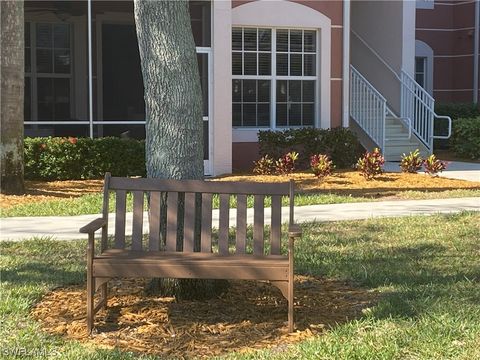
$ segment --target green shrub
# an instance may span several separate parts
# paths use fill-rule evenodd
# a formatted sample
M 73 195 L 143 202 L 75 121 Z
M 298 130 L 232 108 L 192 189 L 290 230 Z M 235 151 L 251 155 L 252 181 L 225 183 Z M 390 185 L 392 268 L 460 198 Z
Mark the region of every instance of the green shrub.
M 254 164 L 253 173 L 259 175 L 271 175 L 275 173 L 275 164 L 274 160 L 267 155 L 264 156 L 255 162 L 254 160 Z
M 335 166 L 334 167 L 333 163 L 327 155 L 321 154 L 315 154 L 317 155 L 312 155 L 310 159 L 310 163 L 312 171 L 314 174 L 318 179 L 322 179 L 327 176 L 331 175 L 332 172 Z
M 474 118 L 480 116 L 480 108 L 472 103 L 445 103 L 441 104 L 435 104 L 435 110 L 438 115 L 446 115 L 451 117 L 452 121 L 452 131 L 454 130 L 459 119 L 466 118 Z M 443 119 L 437 119 L 434 124 L 434 135 L 446 135 L 448 131 L 447 121 Z M 446 139 L 434 139 L 434 148 L 439 149 L 446 149 L 452 146 L 450 141 Z
M 378 148 L 376 148 L 371 152 L 366 152 L 362 157 L 358 159 L 357 165 L 357 169 L 361 172 L 365 179 L 370 180 L 374 178 L 374 177 L 383 173 L 383 166 L 385 162 L 384 158 Z
M 317 154 L 327 154 L 335 164 L 340 168 L 352 167 L 362 152 L 362 149 L 355 135 L 350 129 L 341 128 L 325 129 L 304 128 L 298 129 L 290 129 L 282 131 L 260 131 L 258 136 L 260 152 L 262 156 L 269 155 L 272 159 L 280 158 L 283 154 L 294 151 L 299 153 L 298 166 L 304 169 L 309 168 L 311 156 Z
M 402 172 L 411 173 L 415 173 L 422 168 L 422 159 L 419 153 L 419 149 L 417 149 L 413 152 L 410 152 L 409 155 L 404 154 L 402 155 L 400 165 Z
M 113 176 L 145 176 L 145 142 L 132 139 L 124 139 L 109 137 L 92 139 L 88 138 L 72 138 L 47 137 L 43 138 L 25 138 L 25 175 L 26 179 L 45 180 L 61 180 L 94 179 L 102 178 L 106 172 L 111 172 Z
M 453 132 L 450 143 L 456 155 L 463 158 L 474 159 L 480 159 L 480 116 L 473 118 L 469 118 L 459 119 L 454 122 Z
M 433 154 L 432 154 L 423 161 L 423 163 L 425 171 L 428 175 L 435 176 L 440 172 L 441 172 L 446 169 L 447 165 L 446 162 L 444 162 L 436 158 L 437 157 Z

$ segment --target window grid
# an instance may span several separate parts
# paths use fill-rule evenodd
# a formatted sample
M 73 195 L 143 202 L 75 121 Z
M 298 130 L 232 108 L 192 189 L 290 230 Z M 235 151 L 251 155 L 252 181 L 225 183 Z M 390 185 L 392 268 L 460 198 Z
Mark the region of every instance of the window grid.
M 249 51 L 245 49 L 245 43 L 244 30 L 253 28 L 241 27 L 233 27 L 232 36 L 235 31 L 241 31 L 241 49 L 233 49 L 234 45 L 232 40 L 232 53 L 242 53 L 242 74 L 235 74 L 232 66 L 232 81 L 253 80 L 270 80 L 270 128 L 276 128 L 314 126 L 317 116 L 317 95 L 317 59 L 318 55 L 317 48 L 317 32 L 313 30 L 271 29 L 271 45 L 269 53 L 271 54 L 271 72 L 269 76 L 259 75 L 244 75 L 244 68 L 243 53 Z M 278 104 L 287 105 L 287 124 L 283 125 L 279 124 L 277 120 L 277 90 L 278 82 L 283 81 L 288 82 L 294 80 L 301 81 L 300 92 L 300 101 L 292 101 L 278 102 Z M 301 54 L 301 66 L 302 70 L 301 75 L 290 75 L 290 36 L 291 31 L 301 32 L 301 50 L 293 54 Z M 232 108 L 240 106 L 240 122 L 238 122 L 238 116 L 234 116 L 233 127 L 244 128 L 264 128 L 269 126 L 258 126 L 258 104 L 256 115 L 256 126 L 244 125 L 244 110 L 242 105 L 243 99 L 243 90 L 242 94 L 241 102 L 232 102 Z M 287 54 L 288 62 L 288 75 L 277 75 L 277 53 L 283 54 Z M 288 35 L 287 51 L 277 51 L 277 31 L 287 31 Z M 303 82 L 308 81 L 313 82 L 313 101 L 304 101 L 304 91 Z M 300 113 L 299 124 L 291 124 L 289 116 L 293 104 L 300 106 Z M 312 67 L 313 75 L 305 75 L 305 66 L 304 55 L 309 55 L 314 57 Z M 310 106 L 313 118 L 304 120 L 304 113 L 306 106 Z M 307 32 L 311 37 L 311 49 L 306 49 L 305 38 Z M 257 36 L 257 53 L 259 48 L 258 40 L 259 38 L 259 30 L 264 30 L 267 28 L 255 28 Z M 257 74 L 258 74 L 258 56 L 257 58 Z M 257 92 L 258 90 L 258 81 L 257 83 Z

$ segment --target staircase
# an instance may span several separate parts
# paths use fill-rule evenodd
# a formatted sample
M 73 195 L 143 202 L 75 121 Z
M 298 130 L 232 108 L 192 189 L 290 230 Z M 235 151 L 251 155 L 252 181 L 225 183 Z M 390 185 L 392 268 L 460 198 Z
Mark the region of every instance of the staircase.
M 386 161 L 400 161 L 403 155 L 418 149 L 424 158 L 433 152 L 433 138 L 449 139 L 451 132 L 451 119 L 447 116 L 439 116 L 434 111 L 434 99 L 412 78 L 402 71 L 400 76 L 396 75 L 399 81 L 401 97 L 400 116 L 391 109 L 387 101 L 367 79 L 357 70 L 350 65 L 350 117 L 354 124 L 353 128 L 359 136 L 360 141 L 365 148 L 371 151 L 374 146 L 381 149 Z M 436 118 L 448 120 L 448 134 L 444 136 L 433 136 L 433 124 Z

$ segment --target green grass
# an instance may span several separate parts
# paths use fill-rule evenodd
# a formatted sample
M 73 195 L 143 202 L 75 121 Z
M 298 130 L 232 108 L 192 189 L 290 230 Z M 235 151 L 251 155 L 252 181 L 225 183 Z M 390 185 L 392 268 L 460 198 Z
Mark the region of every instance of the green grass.
M 89 194 L 76 198 L 62 199 L 27 203 L 0 210 L 0 217 L 48 216 L 69 216 L 100 213 L 102 208 L 103 194 Z M 338 193 L 326 193 L 297 194 L 295 198 L 295 206 L 360 202 L 378 201 L 382 199 L 382 194 L 376 197 L 359 196 L 336 194 Z M 459 189 L 434 192 L 424 191 L 399 191 L 395 197 L 401 199 L 430 199 L 445 198 L 468 197 L 480 197 L 480 190 L 476 189 Z M 132 197 L 129 193 L 127 196 L 127 205 L 128 211 L 132 211 Z M 115 203 L 114 197 L 112 193 L 109 204 L 110 212 L 114 211 Z M 213 207 L 218 209 L 218 197 L 214 197 Z M 253 198 L 248 197 L 248 206 L 253 208 Z M 231 207 L 236 207 L 236 201 L 232 196 L 231 201 Z M 265 206 L 270 206 L 270 199 L 266 198 Z M 288 204 L 288 199 L 284 197 L 283 202 L 284 206 Z
M 258 351 L 248 354 L 228 354 L 226 359 L 480 359 L 480 243 L 480 213 L 461 213 L 463 214 L 381 219 L 303 225 L 304 237 L 296 243 L 296 272 L 345 280 L 355 285 L 381 292 L 380 301 L 359 319 L 335 327 L 321 336 L 290 347 L 284 351 Z M 7 349 L 25 349 L 29 351 L 43 349 L 60 354 L 60 359 L 136 359 L 137 355 L 111 350 L 96 349 L 43 333 L 29 315 L 29 308 L 49 289 L 60 285 L 84 283 L 85 274 L 85 241 L 55 241 L 48 239 L 33 239 L 28 241 L 0 243 L 1 296 L 0 301 L 0 358 L 15 358 L 5 356 Z

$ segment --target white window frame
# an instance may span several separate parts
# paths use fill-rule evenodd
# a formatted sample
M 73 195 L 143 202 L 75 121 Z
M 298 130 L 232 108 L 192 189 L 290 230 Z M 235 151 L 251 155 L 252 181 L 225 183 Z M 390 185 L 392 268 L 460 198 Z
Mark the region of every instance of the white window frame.
M 232 80 L 270 80 L 270 126 L 259 127 L 257 126 L 232 126 L 233 130 L 245 131 L 252 130 L 258 131 L 271 130 L 279 130 L 310 127 L 315 127 L 318 123 L 318 107 L 319 103 L 318 94 L 319 83 L 321 81 L 319 72 L 320 48 L 319 40 L 320 36 L 318 29 L 312 28 L 283 27 L 249 26 L 234 26 L 231 28 L 253 29 L 257 29 L 257 35 L 259 29 L 271 29 L 271 75 L 234 75 L 232 70 Z M 277 126 L 276 121 L 276 88 L 277 80 L 311 80 L 315 81 L 314 106 L 314 117 L 312 125 L 284 126 Z M 288 69 L 290 72 L 290 54 L 302 54 L 302 73 L 305 67 L 303 59 L 303 54 L 315 54 L 315 76 L 295 76 L 277 75 L 276 66 L 276 57 L 277 53 L 276 38 L 277 30 L 286 30 L 290 31 L 294 30 L 302 31 L 302 47 L 303 45 L 303 31 L 315 31 L 316 47 L 315 52 L 305 52 L 303 48 L 301 52 L 280 51 L 283 54 L 287 54 L 288 62 Z M 259 50 L 255 51 L 243 50 L 244 39 L 242 30 L 242 50 L 234 50 L 232 46 L 232 52 L 238 52 L 243 54 L 245 52 L 253 52 L 258 54 L 264 52 Z M 258 72 L 259 62 L 257 56 L 257 74 Z M 244 62 L 242 57 L 242 68 L 244 69 Z
M 69 124 L 88 124 L 88 122 L 72 120 L 63 120 L 59 121 L 51 119 L 52 120 L 38 120 L 38 101 L 37 82 L 39 78 L 45 78 L 49 79 L 58 78 L 70 79 L 69 87 L 70 107 L 70 118 L 74 118 L 75 106 L 75 90 L 74 78 L 73 76 L 75 63 L 74 44 L 74 24 L 69 22 L 53 21 L 34 21 L 25 19 L 25 22 L 30 24 L 30 72 L 25 72 L 25 77 L 30 79 L 30 109 L 31 119 L 36 119 L 24 121 L 25 125 L 49 125 L 56 124 L 60 125 Z M 71 60 L 70 69 L 70 73 L 40 73 L 37 71 L 36 56 L 36 52 L 37 48 L 36 43 L 36 28 L 37 24 L 49 24 L 53 25 L 58 24 L 65 24 L 69 25 L 70 48 L 70 56 Z M 54 48 L 52 48 L 52 57 L 54 54 Z

